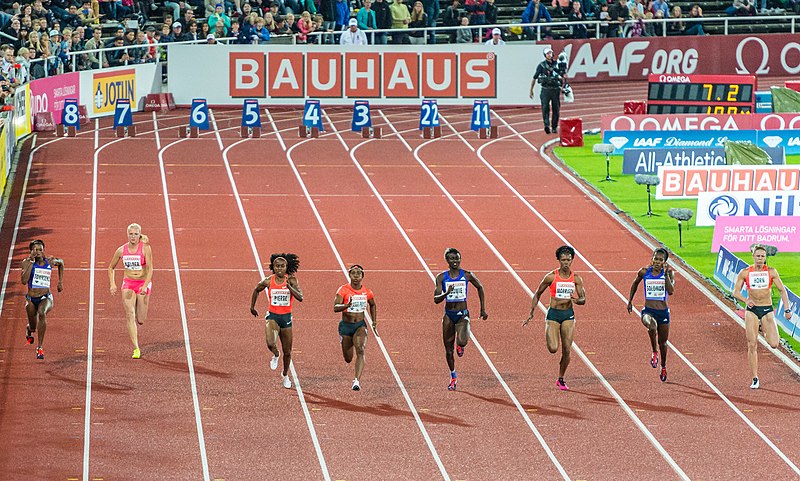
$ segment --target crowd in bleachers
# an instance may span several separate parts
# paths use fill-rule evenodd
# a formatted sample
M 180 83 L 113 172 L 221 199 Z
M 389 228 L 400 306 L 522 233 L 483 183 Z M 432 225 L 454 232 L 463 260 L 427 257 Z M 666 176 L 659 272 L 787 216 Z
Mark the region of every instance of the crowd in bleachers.
M 445 0 L 85 0 L 35 0 L 31 3 L 1 0 L 0 30 L 4 65 L 19 65 L 15 69 L 4 68 L 0 84 L 11 89 L 21 72 L 35 78 L 67 71 L 164 60 L 165 51 L 157 45 L 177 41 L 213 43 L 224 37 L 233 42 L 263 44 L 279 38 L 289 38 L 298 43 L 338 43 L 343 30 L 368 32 L 378 29 L 397 29 L 401 32 L 368 34 L 369 43 L 421 44 L 438 42 L 469 43 L 492 39 L 492 29 L 478 27 L 502 23 L 573 22 L 566 33 L 557 34 L 549 27 L 504 30 L 501 34 L 520 38 L 648 36 L 666 35 L 704 35 L 703 5 L 664 0 L 527 0 L 526 4 L 513 0 L 452 0 L 445 6 Z M 800 0 L 727 0 L 716 14 L 734 16 L 763 14 L 800 13 Z M 423 32 L 416 28 L 443 26 L 473 26 L 469 29 Z M 580 22 L 600 19 L 599 32 L 594 32 Z M 655 18 L 681 19 L 665 24 L 644 21 Z M 91 50 L 105 47 L 119 47 L 102 53 Z M 721 0 L 702 3 L 719 7 Z M 86 51 L 78 56 L 66 54 Z

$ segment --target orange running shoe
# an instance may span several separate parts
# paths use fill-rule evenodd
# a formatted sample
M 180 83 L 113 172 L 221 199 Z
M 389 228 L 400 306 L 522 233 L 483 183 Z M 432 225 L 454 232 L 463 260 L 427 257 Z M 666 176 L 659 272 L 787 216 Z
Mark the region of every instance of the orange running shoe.
M 657 368 L 659 364 L 659 359 L 658 352 L 656 351 L 655 350 L 652 354 L 651 358 L 650 363 L 653 368 Z
M 38 347 L 36 351 L 36 358 L 41 360 L 45 359 L 44 358 L 43 348 L 39 347 Z

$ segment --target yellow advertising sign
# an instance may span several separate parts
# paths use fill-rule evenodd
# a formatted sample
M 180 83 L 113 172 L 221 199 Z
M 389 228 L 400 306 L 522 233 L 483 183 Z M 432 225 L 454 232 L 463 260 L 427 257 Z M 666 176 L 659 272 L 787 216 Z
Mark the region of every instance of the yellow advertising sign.
M 95 73 L 92 78 L 93 106 L 93 114 L 100 114 L 113 113 L 118 99 L 128 99 L 133 103 L 137 102 L 136 91 L 136 80 L 135 69 L 130 69 L 118 70 L 99 73 Z

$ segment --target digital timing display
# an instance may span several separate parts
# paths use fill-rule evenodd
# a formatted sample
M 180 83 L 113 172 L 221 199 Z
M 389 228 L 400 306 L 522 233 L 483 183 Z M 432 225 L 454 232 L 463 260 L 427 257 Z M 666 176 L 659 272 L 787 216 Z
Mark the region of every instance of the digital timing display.
M 733 114 L 750 113 L 754 112 L 755 93 L 756 85 L 754 76 L 725 75 L 674 75 L 652 74 L 649 77 L 648 100 L 648 113 L 657 114 L 674 114 L 678 113 L 701 114 Z

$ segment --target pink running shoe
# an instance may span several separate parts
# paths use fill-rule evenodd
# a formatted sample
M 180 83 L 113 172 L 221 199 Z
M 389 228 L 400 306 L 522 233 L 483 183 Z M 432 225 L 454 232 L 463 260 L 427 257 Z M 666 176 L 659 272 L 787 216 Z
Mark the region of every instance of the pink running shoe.
M 28 345 L 33 344 L 34 340 L 32 333 L 29 328 L 30 327 L 26 326 L 26 341 Z
M 39 347 L 36 351 L 36 358 L 41 360 L 45 359 L 44 358 L 43 348 Z
M 659 364 L 659 356 L 657 351 L 653 351 L 651 358 L 650 363 L 653 368 L 657 368 Z
M 457 378 L 451 378 L 450 384 L 449 385 L 447 389 L 451 391 L 455 391 L 457 388 Z
M 667 372 L 666 367 L 662 367 L 660 375 L 660 379 L 662 382 L 666 382 L 667 378 Z
M 464 347 L 460 346 L 461 345 L 456 345 L 456 352 L 458 356 L 458 357 L 462 357 L 464 354 Z
M 567 391 L 570 389 L 569 388 L 566 384 L 563 379 L 558 379 L 556 382 L 556 387 L 563 391 Z

